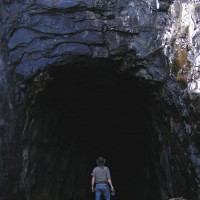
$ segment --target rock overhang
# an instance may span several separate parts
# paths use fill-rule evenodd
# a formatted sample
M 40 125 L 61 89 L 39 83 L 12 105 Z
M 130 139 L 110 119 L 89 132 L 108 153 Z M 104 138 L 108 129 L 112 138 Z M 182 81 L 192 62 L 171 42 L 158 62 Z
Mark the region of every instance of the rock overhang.
M 155 12 L 156 6 L 152 2 L 127 0 L 126 2 L 121 2 L 116 6 L 116 2 L 110 1 L 42 1 L 23 3 L 14 3 L 10 8 L 10 12 L 14 11 L 15 6 L 23 5 L 19 10 L 14 12 L 19 15 L 16 23 L 16 27 L 10 34 L 8 41 L 8 58 L 9 62 L 15 69 L 16 73 L 25 78 L 30 77 L 39 70 L 41 70 L 51 65 L 70 62 L 75 57 L 74 61 L 80 57 L 105 58 L 116 60 L 124 60 L 129 62 L 129 66 L 124 68 L 133 68 L 137 66 L 134 70 L 142 65 L 145 69 L 145 73 L 151 75 L 141 75 L 145 78 L 153 80 L 163 80 L 160 75 L 165 71 L 167 76 L 166 63 L 163 62 L 164 54 L 162 51 L 161 30 L 165 23 L 166 19 L 166 12 Z M 158 52 L 158 48 L 160 52 L 156 59 L 155 52 Z M 120 12 L 118 12 L 117 7 L 120 7 Z M 26 13 L 21 15 L 22 11 Z

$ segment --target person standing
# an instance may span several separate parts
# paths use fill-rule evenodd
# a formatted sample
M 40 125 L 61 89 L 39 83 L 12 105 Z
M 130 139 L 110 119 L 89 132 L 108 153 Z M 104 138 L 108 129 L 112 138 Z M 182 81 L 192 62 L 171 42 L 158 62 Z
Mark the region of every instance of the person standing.
M 93 193 L 95 190 L 95 200 L 100 200 L 101 198 L 101 194 L 103 194 L 105 198 L 105 200 L 110 200 L 110 190 L 111 187 L 111 191 L 114 192 L 114 187 L 113 187 L 110 173 L 109 168 L 105 166 L 106 160 L 105 158 L 101 157 L 99 157 L 96 161 L 96 162 L 98 166 L 94 168 L 91 175 L 92 175 L 91 184 L 91 189 Z M 109 184 L 110 186 L 110 188 L 109 189 Z

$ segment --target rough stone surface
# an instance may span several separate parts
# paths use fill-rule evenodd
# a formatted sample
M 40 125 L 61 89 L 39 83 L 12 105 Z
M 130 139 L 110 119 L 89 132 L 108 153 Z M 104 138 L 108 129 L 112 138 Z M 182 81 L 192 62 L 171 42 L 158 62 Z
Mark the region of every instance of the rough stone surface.
M 166 0 L 70 0 L 20 0 L 16 1 L 4 0 L 0 2 L 0 48 L 0 175 L 0 200 L 64 200 L 89 199 L 88 189 L 85 185 L 88 179 L 89 166 L 90 144 L 95 141 L 96 136 L 92 131 L 96 122 L 102 133 L 104 130 L 95 115 L 97 110 L 109 127 L 119 133 L 128 130 L 129 134 L 117 136 L 115 147 L 121 145 L 120 140 L 125 141 L 124 148 L 128 153 L 133 142 L 142 151 L 134 150 L 136 158 L 143 157 L 140 174 L 142 183 L 138 183 L 140 200 L 154 199 L 165 200 L 181 196 L 186 199 L 196 200 L 200 198 L 198 182 L 200 177 L 199 144 L 200 126 L 198 121 L 199 113 L 199 41 L 199 11 L 200 5 L 198 1 Z M 140 146 L 129 137 L 134 135 L 135 128 L 131 124 L 143 130 L 136 136 L 142 145 Z M 120 119 L 119 113 L 130 116 L 126 119 Z M 92 133 L 87 137 L 82 137 L 85 132 Z M 108 111 L 99 105 L 104 102 Z M 144 127 L 138 125 L 133 121 L 139 121 Z M 146 135 L 145 127 L 151 133 Z M 132 115 L 137 111 L 138 118 Z M 112 141 L 112 136 L 107 137 Z

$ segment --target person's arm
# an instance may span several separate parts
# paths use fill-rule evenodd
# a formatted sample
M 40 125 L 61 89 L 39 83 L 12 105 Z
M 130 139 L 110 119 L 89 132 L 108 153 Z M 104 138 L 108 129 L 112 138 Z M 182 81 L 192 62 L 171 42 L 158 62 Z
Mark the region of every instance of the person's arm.
M 111 188 L 111 191 L 114 191 L 114 188 L 112 184 L 112 180 L 110 179 L 108 179 L 108 182 Z
M 111 188 L 111 191 L 114 191 L 114 186 L 113 188 L 111 177 L 109 168 L 107 166 L 107 180 Z
M 92 176 L 91 183 L 91 191 L 94 192 L 94 188 L 95 180 L 94 176 Z

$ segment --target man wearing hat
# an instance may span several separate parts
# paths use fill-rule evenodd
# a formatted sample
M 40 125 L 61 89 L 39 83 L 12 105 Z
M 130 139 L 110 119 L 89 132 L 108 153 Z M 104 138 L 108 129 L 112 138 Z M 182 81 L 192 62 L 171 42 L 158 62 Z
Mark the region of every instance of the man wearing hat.
M 96 162 L 98 166 L 94 168 L 92 173 L 91 188 L 92 192 L 96 191 L 95 192 L 96 200 L 100 200 L 101 198 L 101 196 L 102 192 L 106 200 L 110 200 L 110 190 L 108 184 L 110 185 L 112 193 L 113 191 L 114 193 L 114 188 L 112 184 L 109 168 L 103 165 L 106 163 L 106 159 L 102 157 L 99 157 Z M 94 184 L 96 184 L 95 189 L 94 188 Z

